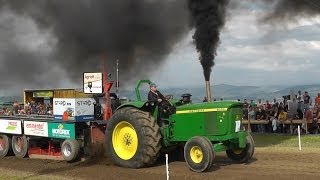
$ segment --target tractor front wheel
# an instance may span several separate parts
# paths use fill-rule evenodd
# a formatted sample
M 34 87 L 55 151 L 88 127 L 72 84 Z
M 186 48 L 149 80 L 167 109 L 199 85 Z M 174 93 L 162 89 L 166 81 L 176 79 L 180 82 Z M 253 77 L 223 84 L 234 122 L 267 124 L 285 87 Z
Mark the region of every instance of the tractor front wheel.
M 215 156 L 215 153 L 213 149 L 212 143 L 205 137 L 196 136 L 196 137 L 191 138 L 185 145 L 184 150 L 184 154 L 185 160 L 188 165 L 190 169 L 196 172 L 201 172 L 206 171 L 210 169 L 213 163 L 213 160 Z
M 120 166 L 132 168 L 140 168 L 149 166 L 153 165 L 159 156 L 161 147 L 161 136 L 159 127 L 154 118 L 147 112 L 145 112 L 133 107 L 125 107 L 115 112 L 115 113 L 110 120 L 107 126 L 106 133 L 106 145 L 107 151 L 115 164 Z
M 254 141 L 251 135 L 249 133 L 246 138 L 247 144 L 246 142 L 246 147 L 242 149 L 230 149 L 226 151 L 227 156 L 233 161 L 237 163 L 244 163 L 249 161 L 252 157 L 254 153 Z

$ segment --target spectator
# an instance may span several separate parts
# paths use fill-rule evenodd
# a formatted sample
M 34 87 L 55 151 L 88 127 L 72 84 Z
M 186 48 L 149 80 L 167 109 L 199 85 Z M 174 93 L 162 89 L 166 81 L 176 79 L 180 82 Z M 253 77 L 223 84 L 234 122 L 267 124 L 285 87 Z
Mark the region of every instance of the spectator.
M 5 115 L 6 109 L 7 108 L 4 108 L 0 109 L 0 115 Z
M 278 109 L 279 114 L 282 110 L 285 111 L 285 108 L 283 102 L 280 102 Z
M 206 96 L 205 96 L 203 100 L 203 102 L 208 102 L 208 100 Z
M 263 108 L 263 104 L 261 99 L 259 99 L 257 104 L 257 108 Z
M 317 97 L 315 99 L 315 105 L 320 106 L 320 92 L 318 92 Z
M 303 96 L 304 103 L 304 107 L 308 107 L 312 104 L 311 97 L 309 96 L 307 91 L 305 91 L 305 94 Z
M 248 114 L 248 118 L 251 120 L 255 120 L 256 119 L 255 116 L 256 118 L 255 113 L 256 115 L 254 108 L 255 107 L 250 107 Z
M 262 105 L 260 109 L 259 107 L 257 114 L 256 112 L 256 120 L 260 121 L 262 120 L 266 120 L 266 114 L 264 108 L 263 110 L 263 106 Z M 258 124 L 258 132 L 260 132 L 264 133 L 265 131 L 265 124 Z
M 247 99 L 244 99 L 243 108 L 243 119 L 248 119 L 248 115 L 249 109 L 248 110 L 249 106 L 249 103 L 248 105 Z
M 255 102 L 254 104 L 253 100 L 250 100 L 250 107 L 255 107 Z
M 287 121 L 287 112 L 284 111 L 284 109 L 281 109 L 279 114 L 278 117 L 278 122 L 283 125 L 281 126 L 283 127 L 279 126 L 282 128 L 282 132 L 285 132 L 287 126 L 285 125 L 285 121 Z
M 320 119 L 320 111 L 319 107 L 315 105 L 313 111 L 313 118 L 312 122 L 310 126 L 310 128 L 308 128 L 309 133 L 313 134 L 317 134 L 318 130 L 318 122 Z
M 266 102 L 265 107 L 266 111 L 270 111 L 272 107 L 269 101 L 270 100 L 266 100 Z
M 18 102 L 16 100 L 13 104 L 13 115 L 16 115 L 20 113 L 18 112 L 20 108 L 20 106 Z
M 308 129 L 310 128 L 313 120 L 313 114 L 310 108 L 308 107 L 306 107 L 304 114 L 305 125 L 303 125 L 304 130 L 308 133 L 309 133 Z
M 301 89 L 300 91 L 299 89 L 297 97 L 298 107 L 299 109 L 304 110 L 304 106 L 302 105 L 304 105 L 303 101 L 304 103 L 303 97 L 301 93 Z
M 303 114 L 302 110 L 298 108 L 297 111 L 296 115 L 295 116 L 296 119 L 303 119 Z

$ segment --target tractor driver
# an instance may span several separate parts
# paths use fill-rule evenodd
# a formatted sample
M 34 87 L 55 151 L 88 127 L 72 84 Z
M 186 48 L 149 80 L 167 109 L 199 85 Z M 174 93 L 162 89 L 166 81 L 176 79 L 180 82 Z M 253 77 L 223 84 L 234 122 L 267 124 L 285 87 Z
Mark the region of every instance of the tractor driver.
M 148 94 L 148 100 L 151 101 L 160 103 L 165 100 L 165 98 L 157 89 L 157 87 L 155 83 L 151 83 L 150 86 L 150 90 Z
M 181 95 L 182 99 L 178 102 L 175 104 L 178 106 L 182 105 L 189 104 L 192 102 L 191 99 L 191 97 L 192 95 L 188 93 L 183 94 Z

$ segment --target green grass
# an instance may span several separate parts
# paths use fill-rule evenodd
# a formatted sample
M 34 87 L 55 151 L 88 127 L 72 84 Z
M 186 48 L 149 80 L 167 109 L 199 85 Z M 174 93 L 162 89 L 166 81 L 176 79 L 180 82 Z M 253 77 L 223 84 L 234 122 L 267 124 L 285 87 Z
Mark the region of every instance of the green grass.
M 258 134 L 252 133 L 255 142 L 255 146 L 258 147 L 298 147 L 298 137 L 297 135 L 271 134 Z M 301 138 L 301 143 L 303 148 L 320 148 L 320 135 L 302 135 Z

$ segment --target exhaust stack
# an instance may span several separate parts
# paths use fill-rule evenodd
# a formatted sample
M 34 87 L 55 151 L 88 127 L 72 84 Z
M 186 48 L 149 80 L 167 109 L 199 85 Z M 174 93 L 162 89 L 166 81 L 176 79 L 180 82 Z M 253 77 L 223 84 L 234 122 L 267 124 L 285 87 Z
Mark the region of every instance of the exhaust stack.
M 210 81 L 205 81 L 206 83 L 206 89 L 207 101 L 210 102 L 211 102 L 211 92 Z

